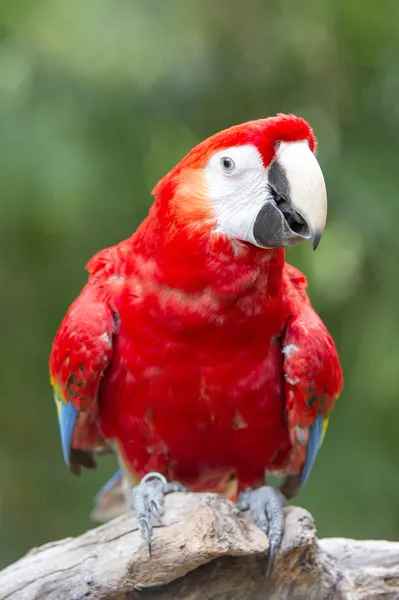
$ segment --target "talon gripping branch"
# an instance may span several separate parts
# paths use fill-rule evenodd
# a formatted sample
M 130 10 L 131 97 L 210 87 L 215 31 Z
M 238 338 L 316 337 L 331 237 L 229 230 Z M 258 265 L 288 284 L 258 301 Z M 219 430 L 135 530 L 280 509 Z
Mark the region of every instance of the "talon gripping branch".
M 258 525 L 269 535 L 269 567 L 280 542 L 283 525 L 283 502 L 305 484 L 325 432 L 329 414 L 342 387 L 342 374 L 334 342 L 312 307 L 306 293 L 306 277 L 285 262 L 285 248 L 311 238 L 315 249 L 325 226 L 327 207 L 324 179 L 315 155 L 315 138 L 309 125 L 301 117 L 282 115 L 250 122 L 222 131 L 196 146 L 154 189 L 155 200 L 146 219 L 129 239 L 98 253 L 88 262 L 89 281 L 68 311 L 55 338 L 50 359 L 50 373 L 58 411 L 63 454 L 72 473 L 94 465 L 93 453 L 112 447 L 117 452 L 123 472 L 132 486 L 152 471 L 161 475 L 136 486 L 131 499 L 148 544 L 151 538 L 151 518 L 162 510 L 163 494 L 178 488 L 173 479 L 194 491 L 216 491 L 236 498 L 243 509 L 251 509 Z M 268 472 L 288 477 L 280 491 L 264 484 Z

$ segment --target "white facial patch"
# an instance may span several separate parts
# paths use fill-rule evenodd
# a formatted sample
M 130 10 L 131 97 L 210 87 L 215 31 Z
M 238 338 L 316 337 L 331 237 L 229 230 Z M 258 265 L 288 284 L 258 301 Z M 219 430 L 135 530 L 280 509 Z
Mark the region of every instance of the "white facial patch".
M 243 145 L 222 150 L 214 154 L 205 168 L 205 176 L 209 195 L 213 200 L 213 205 L 217 220 L 218 229 L 230 237 L 257 245 L 253 235 L 253 228 L 254 222 L 260 210 L 269 196 L 268 187 L 268 168 L 264 167 L 260 153 L 253 145 Z

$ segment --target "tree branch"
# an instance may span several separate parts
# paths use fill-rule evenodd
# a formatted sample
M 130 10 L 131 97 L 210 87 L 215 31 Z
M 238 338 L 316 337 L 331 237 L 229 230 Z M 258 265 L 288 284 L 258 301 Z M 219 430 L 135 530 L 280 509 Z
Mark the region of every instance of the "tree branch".
M 0 600 L 137 600 L 266 600 L 344 600 L 399 599 L 399 543 L 380 541 L 359 541 L 340 539 L 317 540 L 313 518 L 304 509 L 293 507 L 287 508 L 285 535 L 272 577 L 268 579 L 264 574 L 267 539 L 250 520 L 241 514 L 233 503 L 217 495 L 207 494 L 173 494 L 166 497 L 166 511 L 163 519 L 164 527 L 154 529 L 153 552 L 151 559 L 139 533 L 134 515 L 128 513 L 76 538 L 69 538 L 31 550 L 25 557 L 0 572 Z

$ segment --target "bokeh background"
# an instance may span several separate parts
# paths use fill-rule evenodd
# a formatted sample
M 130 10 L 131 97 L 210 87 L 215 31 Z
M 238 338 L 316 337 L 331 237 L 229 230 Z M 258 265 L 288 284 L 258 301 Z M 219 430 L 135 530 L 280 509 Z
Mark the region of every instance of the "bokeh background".
M 65 311 L 85 282 L 84 264 L 93 253 L 130 235 L 149 208 L 151 188 L 196 142 L 228 125 L 281 112 L 295 112 L 311 121 L 319 140 L 319 156 L 329 191 L 329 222 L 319 250 L 313 254 L 309 243 L 289 252 L 288 258 L 308 275 L 312 300 L 336 339 L 344 367 L 346 387 L 333 416 L 328 435 L 308 486 L 298 501 L 315 515 L 320 535 L 399 539 L 399 332 L 398 328 L 399 210 L 399 2 L 379 0 L 246 0 L 242 2 L 206 0 L 2 0 L 0 4 L 0 275 L 1 297 L 0 326 L 0 566 L 11 562 L 34 545 L 84 531 L 93 524 L 88 520 L 93 496 L 116 467 L 112 456 L 101 461 L 98 470 L 75 479 L 63 465 L 55 410 L 48 381 L 47 364 L 52 338 Z

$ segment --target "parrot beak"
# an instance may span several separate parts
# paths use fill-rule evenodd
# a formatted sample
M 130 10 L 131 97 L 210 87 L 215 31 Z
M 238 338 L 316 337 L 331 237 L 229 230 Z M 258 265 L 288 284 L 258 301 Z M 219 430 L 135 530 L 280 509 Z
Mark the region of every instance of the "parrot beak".
M 55 399 L 57 409 L 60 431 L 62 450 L 65 462 L 68 467 L 70 466 L 70 455 L 71 449 L 75 428 L 78 418 L 79 411 L 74 406 L 72 402 L 65 403 L 57 399 Z
M 269 168 L 268 181 L 272 196 L 261 209 L 254 222 L 253 233 L 256 242 L 263 247 L 288 247 L 299 243 L 307 239 L 312 239 L 313 249 L 317 248 L 325 226 L 327 211 L 327 199 L 324 178 L 318 162 L 306 141 L 290 142 L 280 142 L 275 159 Z

